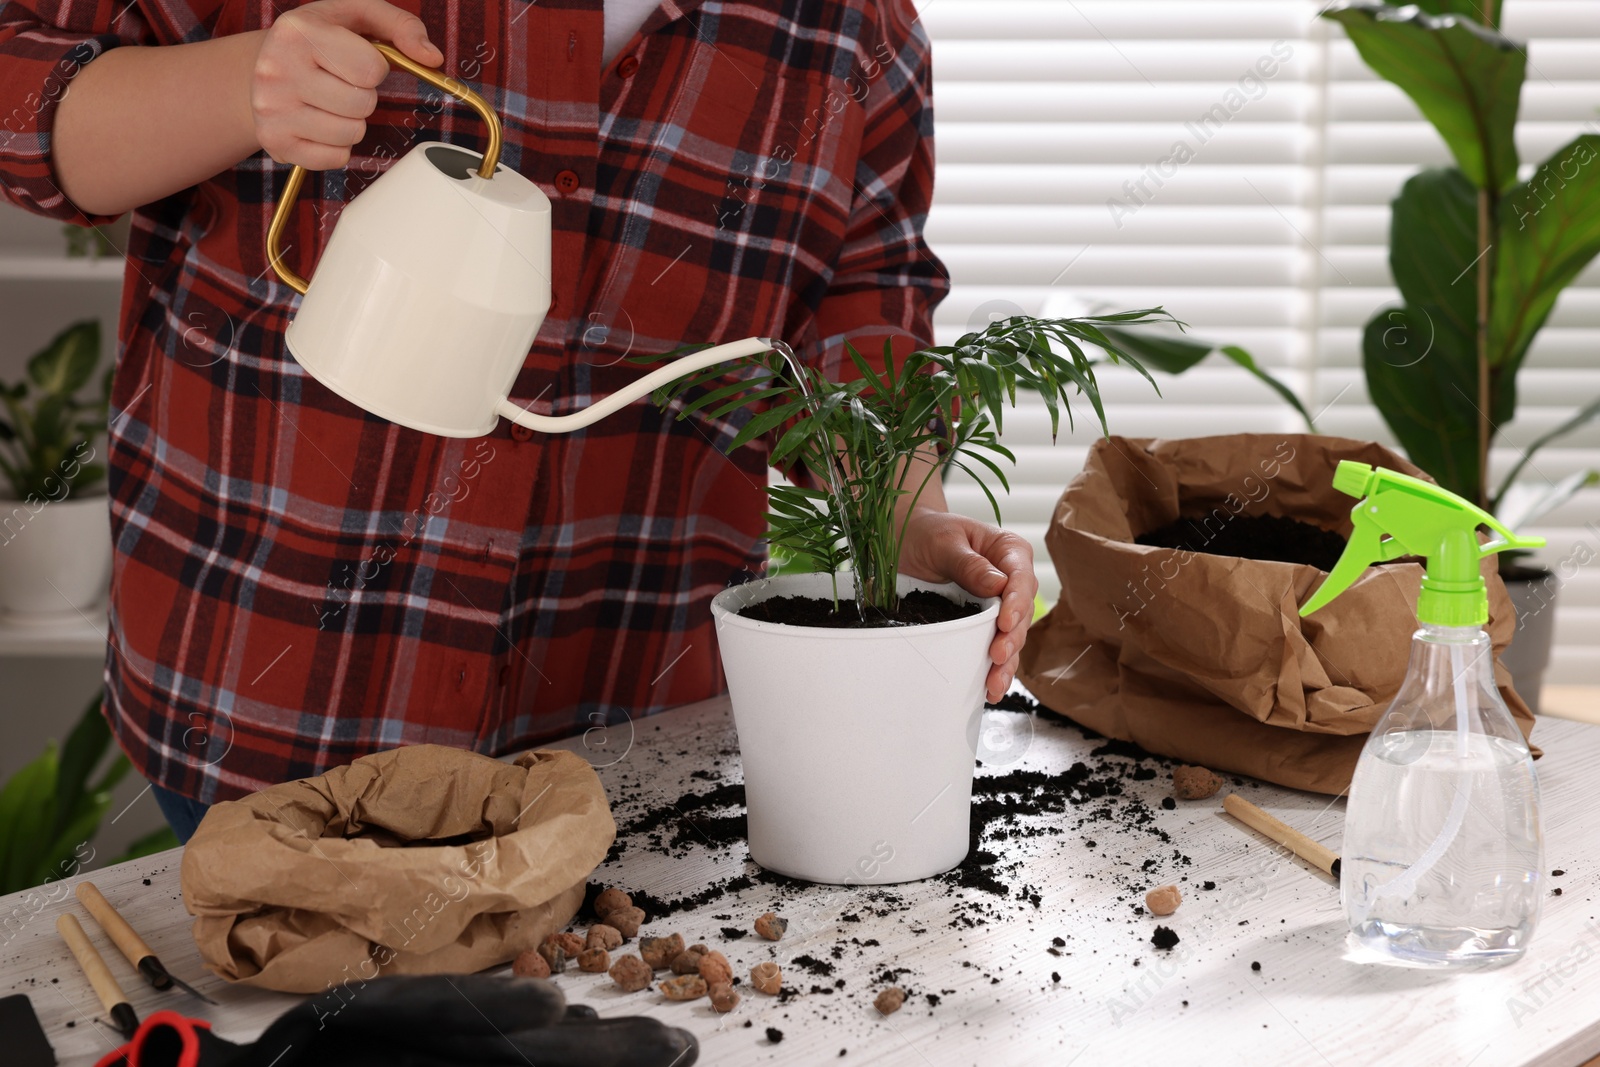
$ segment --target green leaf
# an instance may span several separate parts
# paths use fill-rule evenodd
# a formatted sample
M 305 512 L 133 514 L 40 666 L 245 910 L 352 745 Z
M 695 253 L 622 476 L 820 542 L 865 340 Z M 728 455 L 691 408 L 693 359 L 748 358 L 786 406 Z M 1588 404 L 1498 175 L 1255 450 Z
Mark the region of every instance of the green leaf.
M 1492 283 L 1489 352 L 1491 366 L 1516 370 L 1561 292 L 1600 252 L 1600 135 L 1584 133 L 1557 151 L 1536 169 L 1528 182 L 1517 185 L 1501 200 L 1498 212 L 1496 262 Z
M 87 844 L 95 835 L 111 801 L 109 792 L 86 794 L 75 811 L 59 833 L 52 837 L 38 851 L 33 869 L 23 879 L 28 885 L 37 885 L 77 873 L 73 861 L 79 848 Z
M 1438 131 L 1463 171 L 1476 186 L 1496 192 L 1507 188 L 1516 178 L 1517 154 L 1513 135 L 1526 63 L 1525 53 L 1511 40 L 1469 18 L 1454 14 L 1431 14 L 1416 7 L 1396 7 L 1373 0 L 1343 0 L 1320 13 L 1340 23 L 1368 66 L 1406 93 Z
M 69 326 L 50 341 L 46 347 L 30 359 L 27 370 L 31 381 L 45 393 L 69 398 L 90 380 L 100 360 L 100 326 L 98 320 L 84 320 Z
M 126 851 L 109 862 L 113 864 L 122 863 L 179 847 L 179 843 L 170 826 L 163 826 L 131 842 Z
M 101 710 L 101 696 L 97 695 L 86 708 L 61 749 L 56 785 L 55 822 L 50 828 L 51 837 L 60 835 L 89 789 L 89 777 L 110 746 L 111 734 Z
M 1486 19 L 1485 0 L 1416 0 L 1416 6 L 1427 12 L 1437 15 L 1456 14 L 1479 23 L 1494 26 L 1498 24 L 1494 19 Z M 1497 13 L 1500 7 L 1494 4 L 1491 9 Z
M 1461 170 L 1452 168 L 1429 168 L 1409 178 L 1393 202 L 1389 237 L 1391 270 L 1404 300 L 1412 306 L 1429 306 L 1455 336 L 1475 337 L 1477 316 L 1476 271 L 1483 268 L 1488 257 L 1479 258 L 1477 231 L 1477 190 Z
M 1291 405 L 1305 421 L 1309 429 L 1315 430 L 1311 415 L 1297 395 L 1284 383 L 1258 364 L 1247 351 L 1237 345 L 1219 345 L 1214 343 L 1151 328 L 1102 327 L 1105 337 L 1124 352 L 1133 355 L 1150 366 L 1169 374 L 1177 375 L 1189 370 L 1213 352 L 1219 353 L 1256 377 Z
M 1592 470 L 1579 470 L 1552 484 L 1542 485 L 1531 483 L 1505 484 L 1497 496 L 1493 510 L 1502 523 L 1512 530 L 1522 530 L 1568 501 L 1581 489 L 1600 483 L 1600 474 Z
M 1555 427 L 1538 437 L 1525 448 L 1518 460 L 1508 472 L 1495 496 L 1492 509 L 1498 516 L 1501 503 L 1507 492 L 1511 489 L 1524 468 L 1536 453 L 1548 444 L 1568 434 L 1594 420 L 1600 413 L 1600 398 L 1597 398 Z M 1515 526 L 1508 521 L 1507 526 Z
M 1482 499 L 1478 481 L 1478 417 L 1475 398 L 1463 390 L 1476 387 L 1477 376 L 1473 337 L 1453 330 L 1450 317 L 1437 308 L 1409 306 L 1381 309 L 1366 325 L 1363 337 L 1363 363 L 1369 395 L 1413 462 L 1429 473 L 1443 487 L 1473 502 Z M 1506 411 L 1498 422 L 1510 418 Z
M 0 792 L 0 858 L 0 893 L 11 893 L 35 884 L 32 879 L 50 839 L 49 831 L 54 821 L 53 808 L 57 770 L 57 750 L 53 741 L 42 754 L 17 771 Z

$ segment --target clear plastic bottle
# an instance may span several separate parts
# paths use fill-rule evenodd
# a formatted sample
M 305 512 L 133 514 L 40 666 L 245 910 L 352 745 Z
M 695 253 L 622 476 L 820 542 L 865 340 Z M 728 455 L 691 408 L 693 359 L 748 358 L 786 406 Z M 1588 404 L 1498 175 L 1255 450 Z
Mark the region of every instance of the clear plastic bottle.
M 1479 628 L 1425 624 L 1414 636 L 1408 673 L 1400 692 L 1364 747 L 1350 790 L 1341 863 L 1341 893 L 1353 948 L 1378 960 L 1420 966 L 1505 962 L 1518 958 L 1526 949 L 1540 914 L 1542 858 L 1537 781 L 1528 747 L 1494 683 L 1490 637 Z
M 1440 967 L 1510 962 L 1524 954 L 1540 915 L 1542 855 L 1537 783 L 1528 746 L 1494 684 L 1492 642 L 1482 628 L 1489 618 L 1484 562 L 1498 553 L 1542 547 L 1543 538 L 1518 536 L 1485 510 L 1429 481 L 1347 460 L 1334 473 L 1333 486 L 1359 500 L 1350 512 L 1351 532 L 1341 559 L 1299 613 L 1309 616 L 1351 587 L 1372 563 L 1419 555 L 1424 563 L 1408 670 L 1397 695 L 1364 746 L 1351 783 L 1340 862 L 1342 901 L 1358 960 Z

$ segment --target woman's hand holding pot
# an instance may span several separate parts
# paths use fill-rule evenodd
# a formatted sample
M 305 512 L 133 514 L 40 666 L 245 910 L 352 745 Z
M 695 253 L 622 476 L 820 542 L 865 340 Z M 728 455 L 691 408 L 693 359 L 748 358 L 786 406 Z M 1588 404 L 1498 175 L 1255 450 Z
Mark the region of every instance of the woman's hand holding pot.
M 1013 678 L 1032 617 L 1038 583 L 1034 572 L 1032 547 L 1027 540 L 1015 533 L 956 513 L 919 506 L 908 520 L 900 560 L 900 571 L 915 578 L 939 582 L 953 581 L 977 597 L 1001 596 L 996 636 L 989 650 L 993 665 L 986 679 L 986 698 L 993 703 L 1005 694 Z

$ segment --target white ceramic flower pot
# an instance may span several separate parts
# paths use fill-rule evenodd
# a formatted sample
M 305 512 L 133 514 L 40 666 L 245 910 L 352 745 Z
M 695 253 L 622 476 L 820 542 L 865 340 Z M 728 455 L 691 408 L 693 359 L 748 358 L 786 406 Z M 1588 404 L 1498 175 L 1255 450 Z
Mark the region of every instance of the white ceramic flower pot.
M 826 574 L 782 576 L 727 589 L 711 603 L 743 761 L 751 858 L 768 870 L 809 881 L 834 884 L 886 884 L 926 878 L 957 866 L 968 854 L 972 782 L 990 645 L 996 629 L 999 599 L 978 600 L 952 585 L 933 585 L 901 576 L 899 590 L 930 589 L 984 606 L 977 615 L 948 622 L 908 627 L 838 630 L 759 622 L 736 615 L 742 607 L 777 595 L 832 596 L 832 582 Z
M 103 601 L 109 585 L 111 566 L 111 544 L 107 498 L 102 492 L 54 501 L 27 502 L 8 498 L 0 499 L 0 614 L 6 623 L 54 623 L 93 613 Z

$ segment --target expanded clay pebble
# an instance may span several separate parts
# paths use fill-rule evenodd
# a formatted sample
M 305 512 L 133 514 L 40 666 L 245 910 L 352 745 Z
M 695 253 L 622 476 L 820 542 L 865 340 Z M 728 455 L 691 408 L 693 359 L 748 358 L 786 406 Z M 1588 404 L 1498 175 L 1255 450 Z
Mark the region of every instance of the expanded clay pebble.
M 708 992 L 713 1009 L 720 1013 L 725 1013 L 733 1010 L 741 1000 L 740 996 L 734 989 L 731 982 L 715 983 L 710 986 Z
M 1167 916 L 1176 911 L 1182 899 L 1181 893 L 1176 885 L 1165 885 L 1149 891 L 1145 897 L 1146 906 L 1153 915 L 1160 916 Z
M 704 953 L 693 949 L 686 949 L 672 960 L 670 968 L 674 974 L 682 975 L 699 973 L 699 966 Z
M 565 950 L 558 941 L 547 939 L 538 946 L 537 953 L 544 958 L 548 965 L 551 974 L 563 972 L 567 958 Z
M 646 917 L 644 912 L 637 907 L 627 906 L 608 912 L 604 917 L 606 924 L 614 928 L 625 939 L 635 936 Z
M 772 941 L 780 940 L 784 936 L 788 924 L 786 919 L 778 917 L 774 913 L 769 911 L 756 919 L 754 925 L 755 932 L 765 939 Z
M 513 974 L 520 977 L 548 978 L 551 974 L 551 969 L 545 957 L 537 949 L 529 949 L 518 955 L 513 963 Z
M 759 992 L 775 995 L 780 992 L 782 979 L 780 968 L 776 963 L 767 960 L 751 968 L 750 975 L 753 987 Z
M 609 970 L 610 964 L 610 955 L 606 949 L 597 946 L 584 949 L 578 953 L 576 960 L 580 971 L 591 973 L 603 973 Z
M 623 939 L 621 933 L 615 928 L 609 925 L 596 923 L 590 927 L 585 943 L 585 948 L 601 948 L 609 951 L 621 946 Z
M 615 887 L 608 887 L 597 896 L 593 904 L 593 909 L 596 916 L 603 920 L 610 913 L 620 909 L 632 907 L 633 903 L 630 895 Z
M 557 943 L 561 947 L 567 958 L 575 958 L 585 948 L 584 939 L 575 933 L 567 932 L 549 934 L 545 941 Z
M 675 933 L 665 937 L 644 937 L 639 940 L 639 956 L 654 970 L 666 969 L 678 955 L 684 951 L 684 942 L 681 935 Z
M 715 951 L 708 951 L 701 956 L 698 965 L 698 974 L 711 986 L 727 983 L 731 984 L 733 972 L 728 960 L 722 953 Z
M 904 990 L 898 987 L 890 987 L 881 991 L 875 999 L 874 1004 L 878 1011 L 885 1016 L 892 1014 L 902 1008 L 906 995 Z
M 608 972 L 614 983 L 625 992 L 635 992 L 647 988 L 653 979 L 653 973 L 649 965 L 636 955 L 627 955 L 617 960 L 611 967 Z
M 1219 791 L 1223 783 L 1221 778 L 1205 768 L 1196 766 L 1183 765 L 1174 769 L 1172 773 L 1174 792 L 1181 800 L 1196 800 L 1209 798 Z
M 1178 935 L 1168 927 L 1157 925 L 1151 939 L 1151 943 L 1160 949 L 1170 949 L 1180 942 Z
M 670 1000 L 683 1001 L 697 999 L 707 994 L 708 990 L 706 982 L 698 975 L 681 975 L 662 981 L 657 988 Z

